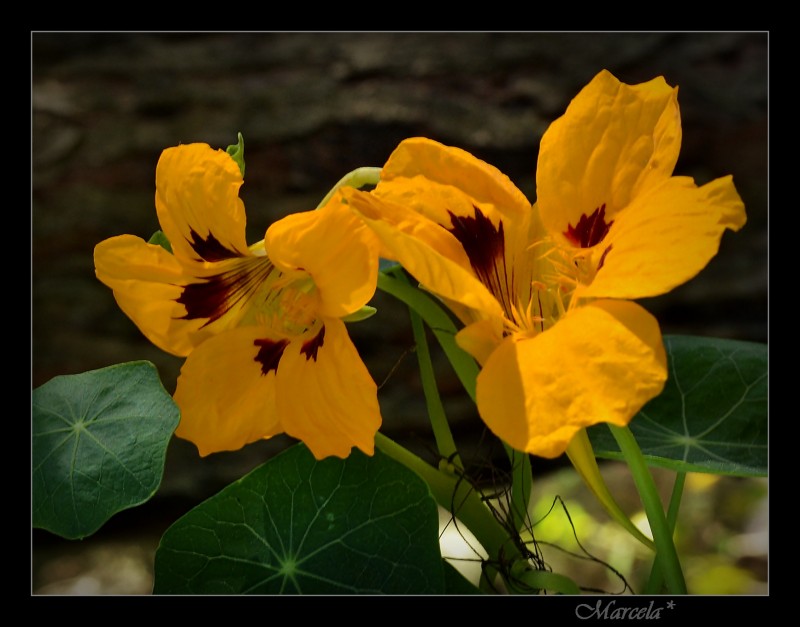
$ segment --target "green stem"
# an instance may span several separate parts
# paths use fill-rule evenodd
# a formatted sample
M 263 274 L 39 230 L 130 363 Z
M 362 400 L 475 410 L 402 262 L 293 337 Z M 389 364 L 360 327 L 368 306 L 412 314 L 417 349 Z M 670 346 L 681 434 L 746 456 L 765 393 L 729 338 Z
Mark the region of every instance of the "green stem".
M 511 464 L 512 478 L 510 507 L 511 519 L 515 528 L 519 531 L 529 526 L 528 509 L 532 487 L 532 472 L 530 460 L 530 456 L 526 453 L 518 451 L 504 443 L 505 448 Z
M 665 581 L 669 592 L 675 594 L 687 594 L 686 586 L 678 555 L 673 542 L 672 533 L 665 516 L 659 494 L 637 442 L 629 428 L 609 425 L 610 429 L 616 440 L 628 464 L 648 518 Z
M 440 456 L 454 465 L 463 472 L 463 464 L 458 454 L 455 442 L 448 424 L 435 379 L 435 375 L 422 319 L 413 309 L 409 309 L 411 324 L 415 341 L 421 380 L 426 401 L 429 416 L 434 436 Z
M 378 288 L 403 302 L 419 315 L 432 331 L 440 344 L 458 377 L 471 399 L 475 400 L 476 379 L 479 369 L 475 361 L 455 343 L 455 335 L 457 331 L 454 323 L 440 305 L 419 289 L 409 284 L 407 280 L 395 278 L 382 272 L 378 274 Z
M 358 189 L 368 186 L 376 186 L 380 180 L 381 167 L 361 167 L 354 170 L 342 177 L 326 195 L 316 208 L 322 208 L 330 199 L 338 189 L 344 186 L 349 186 Z
M 402 273 L 402 268 L 399 267 L 390 274 L 378 273 L 378 288 L 402 301 L 425 322 L 435 335 L 463 386 L 472 400 L 476 401 L 476 380 L 480 370 L 473 358 L 457 345 L 455 338 L 457 331 L 455 324 L 438 303 L 420 289 L 411 285 Z M 527 521 L 527 511 L 532 485 L 532 474 L 529 456 L 513 449 L 504 443 L 505 448 L 512 468 L 512 482 L 510 507 L 511 519 L 516 529 L 522 529 Z
M 451 513 L 467 526 L 487 553 L 489 566 L 511 559 L 520 559 L 521 555 L 516 545 L 510 540 L 506 530 L 498 521 L 470 484 L 456 476 L 437 469 L 378 431 L 375 442 L 378 449 L 415 472 L 428 484 L 435 499 L 440 506 Z
M 667 523 L 673 536 L 677 522 L 678 512 L 682 498 L 686 475 L 686 472 L 677 472 L 675 481 L 667 513 Z M 663 582 L 663 573 L 658 553 L 653 562 L 649 579 L 645 587 L 644 594 L 656 594 L 660 593 Z

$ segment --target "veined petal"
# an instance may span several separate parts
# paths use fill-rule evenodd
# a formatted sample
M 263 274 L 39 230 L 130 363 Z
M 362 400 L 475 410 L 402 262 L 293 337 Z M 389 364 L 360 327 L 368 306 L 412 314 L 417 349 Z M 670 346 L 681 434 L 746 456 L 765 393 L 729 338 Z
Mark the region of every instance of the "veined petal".
M 508 177 L 496 168 L 461 149 L 447 146 L 427 138 L 417 137 L 403 140 L 389 157 L 381 172 L 381 181 L 374 192 L 378 196 L 391 199 L 406 205 L 444 226 L 449 226 L 448 212 L 458 215 L 472 216 L 476 206 L 496 223 L 500 216 L 510 220 L 523 216 L 530 211 L 530 202 Z
M 667 377 L 666 357 L 657 320 L 641 307 L 631 302 L 605 300 L 572 310 L 548 330 L 531 338 L 510 337 L 489 357 L 477 379 L 477 405 L 481 416 L 492 431 L 513 448 L 552 459 L 563 453 L 575 433 L 581 428 L 602 422 L 625 426 L 645 403 L 661 392 Z
M 676 88 L 671 87 L 660 77 L 639 85 L 625 85 L 604 69 L 572 101 L 563 116 L 552 123 L 541 140 L 536 176 L 537 184 L 537 198 L 546 230 L 561 238 L 570 227 L 577 228 L 583 216 L 589 217 L 602 208 L 607 221 L 615 221 L 618 212 L 627 206 L 635 196 L 671 176 L 680 151 L 681 127 Z
M 344 323 L 334 318 L 328 318 L 316 336 L 300 341 L 291 342 L 283 354 L 278 371 L 277 387 L 278 391 L 277 408 L 286 433 L 303 441 L 318 460 L 328 456 L 347 457 L 355 446 L 370 456 L 374 453 L 374 437 L 381 424 L 381 416 L 377 398 L 377 388 L 348 335 Z
M 133 235 L 123 235 L 110 238 L 98 244 L 94 251 L 95 272 L 98 279 L 113 290 L 114 297 L 122 310 L 137 326 L 148 339 L 161 349 L 179 356 L 186 356 L 201 338 L 195 337 L 204 321 L 184 319 L 186 310 L 178 301 L 186 285 L 194 280 L 185 270 L 175 257 L 160 246 L 152 245 Z
M 267 231 L 265 241 L 268 256 L 278 268 L 284 271 L 303 270 L 311 276 L 319 292 L 321 316 L 342 317 L 357 311 L 373 297 L 376 287 L 378 267 L 379 243 L 377 237 L 351 209 L 343 202 L 341 194 L 336 194 L 325 206 L 317 210 L 291 214 L 272 224 Z
M 181 411 L 181 419 L 175 434 L 194 443 L 202 456 L 215 452 L 237 450 L 249 443 L 276 435 L 282 431 L 275 404 L 277 367 L 288 341 L 271 334 L 268 329 L 257 327 L 241 327 L 210 338 L 191 353 L 182 367 L 174 397 Z
M 424 288 L 446 299 L 460 304 L 481 313 L 481 317 L 503 318 L 503 311 L 499 302 L 478 278 L 473 270 L 471 261 L 456 238 L 445 231 L 437 224 L 396 204 L 363 193 L 351 196 L 350 204 L 377 235 L 392 257 L 411 273 Z M 396 209 L 395 219 L 391 217 Z
M 620 214 L 606 237 L 593 253 L 593 264 L 596 268 L 602 256 L 602 264 L 591 283 L 579 289 L 579 296 L 622 298 L 642 298 L 660 295 L 689 280 L 699 273 L 717 253 L 725 229 L 739 230 L 746 222 L 744 206 L 732 182 L 732 177 L 725 176 L 698 188 L 689 177 L 673 177 L 649 194 L 636 198 L 628 208 Z
M 421 241 L 441 255 L 466 268 L 471 266 L 469 259 L 462 245 L 448 229 L 401 203 L 369 193 L 348 188 L 341 191 L 343 196 L 353 210 L 369 224 L 380 221 L 390 225 L 393 229 L 407 234 Z M 381 243 L 381 257 L 397 261 L 390 246 L 386 245 L 382 238 L 378 238 Z
M 245 238 L 246 220 L 244 206 L 238 195 L 243 179 L 238 164 L 223 150 L 215 150 L 206 144 L 195 143 L 169 148 L 163 151 L 156 168 L 156 208 L 162 229 L 169 240 L 176 257 L 183 262 L 193 263 L 212 262 L 254 254 L 249 251 Z

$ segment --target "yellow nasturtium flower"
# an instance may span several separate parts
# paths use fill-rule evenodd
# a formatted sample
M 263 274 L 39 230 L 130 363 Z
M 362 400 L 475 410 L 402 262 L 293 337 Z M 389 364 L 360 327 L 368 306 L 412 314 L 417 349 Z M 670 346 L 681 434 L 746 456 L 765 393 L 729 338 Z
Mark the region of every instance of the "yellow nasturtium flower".
M 148 339 L 163 350 L 186 358 L 173 396 L 182 413 L 176 434 L 195 443 L 201 455 L 240 448 L 251 442 L 284 432 L 303 441 L 318 459 L 333 455 L 346 458 L 354 446 L 371 455 L 374 451 L 374 436 L 381 423 L 376 386 L 350 339 L 342 319 L 360 309 L 375 294 L 378 266 L 378 244 L 374 235 L 337 195 L 319 210 L 290 215 L 270 225 L 264 240 L 250 246 L 245 242 L 245 210 L 238 193 L 244 179 L 238 165 L 224 150 L 215 150 L 203 143 L 172 147 L 163 152 L 156 168 L 156 209 L 161 227 L 171 244 L 173 253 L 130 234 L 110 238 L 95 246 L 96 277 L 112 289 L 118 304 Z
M 465 151 L 422 138 L 404 140 L 382 168 L 380 183 L 372 193 L 348 192 L 348 198 L 382 240 L 382 255 L 397 260 L 428 290 L 442 298 L 466 325 L 455 338 L 482 366 L 475 393 L 479 413 L 491 430 L 515 449 L 550 458 L 562 454 L 580 429 L 603 421 L 624 427 L 645 403 L 661 392 L 667 376 L 666 358 L 659 326 L 653 315 L 628 299 L 660 295 L 695 276 L 716 253 L 724 230 L 738 230 L 745 222 L 744 208 L 729 176 L 698 187 L 691 178 L 671 176 L 680 149 L 681 129 L 676 90 L 659 78 L 640 85 L 626 86 L 604 70 L 582 90 L 542 139 L 537 174 L 537 205 L 532 205 L 505 174 Z

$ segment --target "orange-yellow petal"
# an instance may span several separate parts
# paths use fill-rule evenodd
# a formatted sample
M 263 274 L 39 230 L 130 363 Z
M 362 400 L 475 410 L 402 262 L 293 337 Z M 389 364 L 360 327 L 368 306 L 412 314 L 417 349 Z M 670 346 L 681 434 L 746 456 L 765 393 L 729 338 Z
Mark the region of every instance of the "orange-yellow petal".
M 276 408 L 276 370 L 287 341 L 270 334 L 268 330 L 260 327 L 241 327 L 210 338 L 192 352 L 182 367 L 174 397 L 181 411 L 181 419 L 175 434 L 194 443 L 202 456 L 215 452 L 237 450 L 249 443 L 276 435 L 282 431 Z
M 213 262 L 235 257 L 251 255 L 245 240 L 246 220 L 244 206 L 238 195 L 243 179 L 238 164 L 223 150 L 215 150 L 206 144 L 196 143 L 169 148 L 163 151 L 156 168 L 156 207 L 160 224 L 179 261 L 191 263 Z
M 472 216 L 476 206 L 496 224 L 501 217 L 510 221 L 525 215 L 530 209 L 530 202 L 508 177 L 493 166 L 459 148 L 447 146 L 427 138 L 418 137 L 403 140 L 389 157 L 381 172 L 381 181 L 374 192 L 378 196 L 396 201 L 409 207 L 442 225 L 450 225 L 449 213 Z
M 343 202 L 340 194 L 336 194 L 325 206 L 317 210 L 288 215 L 270 226 L 265 237 L 265 245 L 269 257 L 280 270 L 287 271 L 302 269 L 311 276 L 319 292 L 320 302 L 319 316 L 342 317 L 357 311 L 373 297 L 377 282 L 379 242 L 376 236 L 352 210 Z
M 729 175 L 698 188 L 689 177 L 673 177 L 649 194 L 637 197 L 626 210 L 620 213 L 605 239 L 593 252 L 595 267 L 602 255 L 603 261 L 593 281 L 578 292 L 582 296 L 636 299 L 660 295 L 689 280 L 699 273 L 717 253 L 725 229 L 739 230 L 746 222 L 744 206 Z
M 367 193 L 348 188 L 341 191 L 344 199 L 357 214 L 371 225 L 378 221 L 385 223 L 395 230 L 407 234 L 424 243 L 439 254 L 466 268 L 470 268 L 470 263 L 462 245 L 448 229 L 412 209 L 408 205 L 371 193 Z M 379 237 L 381 244 L 381 257 L 397 261 L 391 246 L 387 246 L 383 239 Z
M 148 339 L 161 349 L 179 356 L 186 356 L 201 338 L 195 337 L 204 321 L 182 319 L 187 310 L 177 300 L 181 295 L 185 285 L 193 281 L 175 257 L 160 246 L 148 244 L 140 238 L 132 235 L 123 235 L 107 239 L 97 245 L 94 252 L 95 273 L 98 279 L 113 290 L 114 297 L 122 310 L 137 326 Z
M 277 379 L 277 408 L 286 433 L 303 441 L 318 460 L 332 455 L 345 459 L 354 446 L 371 456 L 374 452 L 374 437 L 381 424 L 381 416 L 377 398 L 377 388 L 348 335 L 345 325 L 339 319 L 327 319 L 319 334 L 303 342 L 297 341 L 289 345 L 282 356 Z
M 639 85 L 625 85 L 604 69 L 572 101 L 563 116 L 552 123 L 542 138 L 536 172 L 537 198 L 546 230 L 561 238 L 569 226 L 576 227 L 583 215 L 590 216 L 604 205 L 606 220 L 610 221 L 638 195 L 672 175 L 680 151 L 681 127 L 676 88 L 671 87 L 660 77 Z
M 630 301 L 598 301 L 570 312 L 547 331 L 531 338 L 509 337 L 488 359 L 477 379 L 477 405 L 481 416 L 492 431 L 513 448 L 547 458 L 560 456 L 578 429 L 602 422 L 625 426 L 646 402 L 660 393 L 667 378 L 666 357 L 657 320 L 641 307 Z
M 351 206 L 361 214 L 362 218 L 376 234 L 395 259 L 418 280 L 423 287 L 447 300 L 462 304 L 472 310 L 481 313 L 481 317 L 503 318 L 503 312 L 499 302 L 477 277 L 472 269 L 472 265 L 461 244 L 438 225 L 422 216 L 393 203 L 385 201 L 367 194 L 358 194 L 350 198 Z M 394 209 L 402 216 L 400 220 L 390 217 Z
M 494 324 L 492 320 L 484 319 L 468 325 L 461 329 L 456 335 L 456 341 L 458 346 L 474 357 L 479 364 L 485 364 L 491 355 L 503 341 L 502 328 Z

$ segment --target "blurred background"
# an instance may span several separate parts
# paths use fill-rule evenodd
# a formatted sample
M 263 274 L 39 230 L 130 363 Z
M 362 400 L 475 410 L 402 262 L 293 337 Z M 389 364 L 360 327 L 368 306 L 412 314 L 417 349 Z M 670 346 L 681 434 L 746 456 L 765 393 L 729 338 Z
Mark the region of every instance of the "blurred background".
M 151 346 L 117 307 L 110 291 L 94 278 L 93 247 L 105 238 L 130 232 L 146 239 L 159 228 L 154 207 L 155 166 L 164 147 L 202 141 L 223 149 L 243 133 L 247 174 L 241 193 L 247 210 L 249 241 L 259 240 L 270 223 L 289 213 L 312 209 L 339 178 L 358 166 L 381 166 L 401 139 L 421 135 L 465 149 L 503 170 L 531 200 L 535 200 L 535 170 L 540 138 L 551 121 L 561 115 L 572 97 L 602 68 L 627 83 L 639 83 L 660 75 L 679 89 L 684 141 L 675 174 L 692 176 L 699 184 L 730 173 L 745 203 L 749 222 L 738 234 L 726 233 L 719 254 L 698 277 L 665 296 L 641 302 L 660 319 L 664 333 L 691 334 L 768 342 L 768 33 L 83 33 L 35 32 L 31 34 L 32 217 L 31 222 L 32 388 L 58 375 L 78 373 L 127 361 L 146 359 L 157 365 L 166 389 L 172 393 L 182 361 Z M 162 488 L 148 504 L 120 513 L 91 538 L 70 543 L 38 529 L 31 532 L 33 594 L 148 594 L 152 583 L 152 556 L 163 530 L 189 509 L 293 442 L 281 437 L 236 451 L 199 458 L 193 445 L 175 439 L 170 445 Z M 764 594 L 767 589 L 767 480 L 697 476 L 688 480 L 678 537 L 689 562 L 690 589 L 711 594 Z M 350 327 L 351 335 L 379 386 L 385 433 L 432 461 L 432 447 L 406 310 L 389 296 L 378 293 L 373 302 L 380 315 Z M 594 506 L 563 461 L 534 460 L 544 505 L 560 494 L 581 522 L 577 534 L 600 559 L 616 560 L 636 588 L 643 559 Z M 459 448 L 479 481 L 503 460 L 442 355 L 434 349 L 442 392 Z M 585 584 L 619 592 L 619 581 L 603 569 Z M 609 482 L 627 482 L 625 467 L 609 462 L 602 465 Z M 633 515 L 642 507 L 635 501 L 624 504 Z

